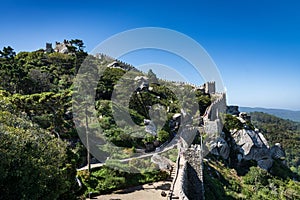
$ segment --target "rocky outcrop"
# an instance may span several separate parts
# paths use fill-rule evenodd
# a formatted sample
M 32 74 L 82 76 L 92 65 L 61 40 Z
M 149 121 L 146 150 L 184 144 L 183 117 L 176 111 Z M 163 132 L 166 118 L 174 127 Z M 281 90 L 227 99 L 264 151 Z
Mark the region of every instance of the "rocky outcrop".
M 275 144 L 271 149 L 268 143 L 263 134 L 257 129 L 253 130 L 249 127 L 251 122 L 251 117 L 247 113 L 239 112 L 238 107 L 236 106 L 227 106 L 227 112 L 235 116 L 243 125 L 244 129 L 234 130 L 230 130 L 230 135 L 224 136 L 226 134 L 221 134 L 217 135 L 209 141 L 207 141 L 209 151 L 213 154 L 228 159 L 231 151 L 235 152 L 234 155 L 239 163 L 245 161 L 252 160 L 256 161 L 258 166 L 263 169 L 268 170 L 273 166 L 274 159 L 282 160 L 284 164 L 285 152 L 281 147 L 279 143 Z M 208 127 L 205 127 L 205 131 L 212 132 L 208 130 L 210 129 L 217 130 L 220 125 L 209 124 L 209 122 L 207 122 Z
M 148 89 L 149 85 L 149 82 L 148 77 L 144 76 L 139 76 L 135 77 L 134 81 L 139 85 L 138 90 Z
M 263 169 L 268 170 L 272 167 L 273 163 L 269 146 L 266 139 L 264 137 L 260 132 L 254 130 L 248 129 L 243 129 L 241 130 L 235 130 L 231 132 L 232 142 L 233 149 L 237 152 L 237 157 L 239 162 L 243 160 L 253 160 L 257 161 L 258 166 L 262 168 Z
M 152 162 L 158 165 L 160 170 L 167 170 L 167 171 L 171 170 L 172 166 L 172 164 L 170 160 L 163 156 L 156 154 L 154 154 L 151 158 L 151 162 Z
M 230 148 L 227 142 L 226 142 L 224 138 L 220 137 L 216 140 L 212 140 L 212 141 L 208 143 L 208 145 L 210 149 L 209 149 L 212 154 L 221 156 L 222 157 L 225 159 L 228 159 L 230 152 Z
M 271 149 L 267 141 L 263 135 L 258 129 L 253 130 L 246 124 L 251 122 L 251 117 L 246 113 L 242 113 L 238 112 L 237 108 L 235 107 L 228 107 L 226 112 L 230 112 L 236 114 L 237 119 L 239 119 L 244 125 L 244 129 L 238 130 L 230 130 L 230 139 L 227 140 L 230 141 L 229 147 L 230 145 L 232 149 L 236 154 L 238 162 L 242 162 L 244 160 L 253 160 L 257 161 L 257 165 L 262 169 L 269 170 L 272 166 L 275 159 L 283 159 L 284 161 L 285 155 L 284 150 L 280 146 L 280 144 L 274 145 Z M 216 145 L 216 149 L 218 149 L 218 145 Z M 219 151 L 217 153 L 221 154 Z
M 253 157 L 253 155 L 249 153 L 251 153 L 251 149 L 256 148 L 262 149 L 267 148 L 268 148 L 268 143 L 267 145 L 266 140 L 262 134 L 259 134 L 259 133 L 249 129 L 248 130 L 244 129 L 241 130 L 233 130 L 231 133 L 231 137 L 233 138 L 234 142 L 234 143 L 240 150 L 241 153 L 242 151 L 244 155 L 249 157 Z
M 156 133 L 157 131 L 155 124 L 153 123 L 154 122 L 148 119 L 144 119 L 145 131 L 150 134 L 154 136 L 155 136 L 158 134 Z
M 271 149 L 271 155 L 273 159 L 285 160 L 286 155 L 283 148 L 281 147 L 280 143 L 276 143 Z

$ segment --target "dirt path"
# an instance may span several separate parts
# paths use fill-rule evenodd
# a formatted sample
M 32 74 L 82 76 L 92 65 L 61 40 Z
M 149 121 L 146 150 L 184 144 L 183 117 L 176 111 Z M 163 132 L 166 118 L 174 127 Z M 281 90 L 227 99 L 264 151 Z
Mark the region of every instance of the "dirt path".
M 167 195 L 166 197 L 160 196 L 163 191 L 168 195 L 171 184 L 171 181 L 161 181 L 159 182 L 151 183 L 122 190 L 117 191 L 112 194 L 105 195 L 101 195 L 93 198 L 93 199 L 106 200 L 167 200 Z

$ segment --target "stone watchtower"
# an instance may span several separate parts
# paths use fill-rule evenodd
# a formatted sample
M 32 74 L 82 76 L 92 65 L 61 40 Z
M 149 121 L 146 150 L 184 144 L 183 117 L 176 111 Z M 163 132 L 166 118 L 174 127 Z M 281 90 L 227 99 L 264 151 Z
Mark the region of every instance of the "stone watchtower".
M 55 50 L 52 48 L 52 43 L 46 43 L 46 47 L 45 52 L 47 53 L 51 53 Z
M 216 90 L 215 83 L 213 80 L 212 82 L 208 82 L 204 84 L 205 88 L 205 93 L 209 94 L 213 94 L 217 91 L 214 90 Z

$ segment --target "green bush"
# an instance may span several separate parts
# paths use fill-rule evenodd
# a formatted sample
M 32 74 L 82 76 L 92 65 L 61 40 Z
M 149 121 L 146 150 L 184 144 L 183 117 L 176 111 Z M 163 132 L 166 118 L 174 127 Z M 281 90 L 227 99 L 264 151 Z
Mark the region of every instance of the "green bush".
M 268 184 L 268 178 L 270 177 L 268 173 L 264 170 L 257 167 L 250 167 L 250 170 L 243 178 L 245 184 L 254 185 L 262 185 L 264 186 Z
M 170 137 L 169 133 L 163 130 L 160 130 L 158 133 L 158 140 L 162 143 L 166 142 Z

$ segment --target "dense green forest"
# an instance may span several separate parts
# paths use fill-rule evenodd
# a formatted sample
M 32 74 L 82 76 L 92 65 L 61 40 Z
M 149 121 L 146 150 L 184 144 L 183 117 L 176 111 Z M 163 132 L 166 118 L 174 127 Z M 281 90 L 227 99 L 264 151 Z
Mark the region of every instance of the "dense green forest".
M 76 167 L 81 163 L 82 145 L 73 143 L 78 138 L 71 119 L 67 114 L 70 107 L 71 99 L 71 90 L 72 80 L 82 61 L 88 55 L 74 44 L 73 54 L 66 55 L 54 52 L 47 54 L 42 50 L 31 52 L 21 52 L 16 54 L 11 47 L 4 47 L 0 54 L 0 119 L 1 123 L 0 128 L 0 156 L 1 158 L 0 199 L 73 199 L 78 188 L 75 178 L 76 174 Z
M 251 113 L 252 123 L 264 133 L 264 135 L 268 141 L 270 146 L 276 143 L 280 143 L 285 150 L 286 154 L 286 160 L 288 165 L 292 170 L 300 175 L 300 123 L 289 120 L 282 119 L 265 113 L 256 112 Z

